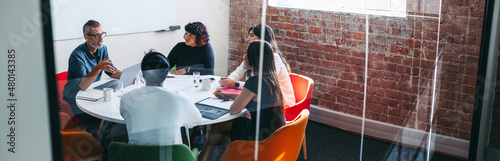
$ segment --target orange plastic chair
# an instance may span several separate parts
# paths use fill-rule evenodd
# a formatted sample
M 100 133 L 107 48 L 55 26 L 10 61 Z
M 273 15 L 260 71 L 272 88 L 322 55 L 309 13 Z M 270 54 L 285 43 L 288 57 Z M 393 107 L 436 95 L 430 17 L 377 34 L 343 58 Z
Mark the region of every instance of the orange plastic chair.
M 295 100 L 296 98 L 296 104 L 285 109 L 285 117 L 287 122 L 291 121 L 297 117 L 297 115 L 299 115 L 301 111 L 305 109 L 309 110 L 310 108 L 312 94 L 314 85 L 314 81 L 310 78 L 302 75 L 292 73 L 292 74 L 289 75 L 291 80 L 292 85 L 294 90 Z M 306 138 L 304 137 L 302 146 L 303 150 L 304 159 L 307 159 Z
M 66 113 L 60 112 L 60 123 L 62 144 L 63 156 L 63 161 L 91 160 L 100 160 L 104 149 L 100 143 L 89 133 L 79 128 L 76 128 L 72 121 L 70 116 Z
M 297 160 L 298 154 L 299 156 L 302 141 L 305 131 L 309 116 L 309 110 L 305 109 L 298 116 L 295 120 L 280 128 L 272 134 L 267 138 L 263 140 L 258 142 L 258 160 L 261 161 L 280 161 L 284 160 L 286 161 Z M 253 161 L 254 159 L 255 141 L 249 141 L 237 140 L 230 143 L 227 147 L 220 161 Z

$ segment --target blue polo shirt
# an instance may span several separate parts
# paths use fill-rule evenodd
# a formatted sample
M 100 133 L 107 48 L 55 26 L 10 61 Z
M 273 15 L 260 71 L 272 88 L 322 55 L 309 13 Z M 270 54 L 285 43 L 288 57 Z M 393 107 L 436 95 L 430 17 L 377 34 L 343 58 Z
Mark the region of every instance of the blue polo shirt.
M 69 58 L 68 65 L 68 73 L 67 82 L 64 88 L 63 93 L 64 97 L 69 98 L 75 99 L 77 92 L 81 90 L 79 86 L 81 79 L 86 75 L 99 63 L 104 59 L 108 57 L 107 47 L 104 44 L 102 48 L 96 50 L 97 54 L 95 57 L 91 54 L 86 42 L 84 42 L 74 49 Z M 94 82 L 101 80 L 102 71 L 96 78 Z M 105 72 L 109 76 L 113 73 Z M 110 59 L 109 62 L 113 62 Z M 117 68 L 113 66 L 115 69 Z

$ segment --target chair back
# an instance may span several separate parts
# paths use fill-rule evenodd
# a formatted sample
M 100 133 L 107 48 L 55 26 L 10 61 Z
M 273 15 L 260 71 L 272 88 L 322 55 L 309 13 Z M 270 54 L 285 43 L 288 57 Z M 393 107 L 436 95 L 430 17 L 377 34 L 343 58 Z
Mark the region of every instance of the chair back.
M 63 112 L 59 112 L 60 120 L 60 130 L 63 131 L 69 129 L 76 128 L 76 127 L 73 122 L 71 118 L 68 114 Z
M 62 153 L 64 161 L 76 161 L 84 159 L 100 158 L 104 150 L 103 146 L 89 133 L 79 128 L 66 129 L 68 130 L 61 131 Z
M 67 78 L 68 72 L 66 71 L 65 72 L 57 73 L 56 76 L 57 83 L 56 81 L 57 86 L 58 98 L 63 98 L 62 92 L 66 83 L 67 83 Z
M 197 159 L 198 151 L 195 147 L 192 152 L 187 146 L 183 144 L 165 145 L 140 145 L 130 144 L 118 142 L 112 142 L 109 147 L 109 160 L 112 161 L 162 161 L 166 160 L 171 161 L 196 161 Z
M 100 157 L 104 150 L 102 146 L 91 134 L 87 132 L 82 129 L 75 127 L 71 118 L 68 114 L 63 112 L 59 112 L 61 134 L 62 152 L 64 161 L 75 161 L 85 159 L 92 159 Z M 84 150 L 81 148 L 84 147 Z
M 258 142 L 258 160 L 272 161 L 275 160 L 296 160 L 300 152 L 301 145 L 304 135 L 309 116 L 309 110 L 305 109 L 294 120 L 288 124 L 280 128 L 267 138 L 263 140 Z M 254 160 L 255 141 L 247 141 L 237 140 L 230 143 L 227 147 L 220 161 L 227 161 Z
M 302 75 L 292 73 L 289 75 L 292 84 L 296 101 L 296 104 L 289 107 L 285 109 L 285 115 L 286 121 L 291 121 L 296 118 L 303 109 L 310 109 L 311 99 L 314 85 L 314 81 L 310 78 Z

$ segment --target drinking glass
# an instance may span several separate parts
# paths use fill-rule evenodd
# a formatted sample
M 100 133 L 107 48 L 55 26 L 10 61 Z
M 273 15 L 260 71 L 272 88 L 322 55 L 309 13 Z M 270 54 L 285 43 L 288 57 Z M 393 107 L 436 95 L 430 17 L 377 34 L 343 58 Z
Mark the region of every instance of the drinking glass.
M 123 82 L 122 81 L 118 81 L 116 88 L 116 94 L 119 98 L 123 93 Z
M 196 71 L 194 72 L 193 73 L 193 79 L 195 80 L 193 80 L 195 87 L 198 87 L 199 85 L 200 72 Z

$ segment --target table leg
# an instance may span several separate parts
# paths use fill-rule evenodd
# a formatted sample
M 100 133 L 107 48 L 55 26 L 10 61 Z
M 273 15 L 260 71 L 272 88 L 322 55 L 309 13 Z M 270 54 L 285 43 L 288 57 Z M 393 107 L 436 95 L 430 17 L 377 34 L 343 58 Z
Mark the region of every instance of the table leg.
M 104 144 L 103 143 L 104 139 L 106 134 L 109 134 L 113 127 L 116 123 L 111 122 L 104 120 L 101 123 L 101 125 L 98 132 L 96 136 L 96 138 L 102 145 L 106 145 Z
M 186 135 L 188 143 L 189 148 L 191 149 L 190 138 L 189 133 L 189 129 L 186 125 L 185 128 L 184 127 Z

